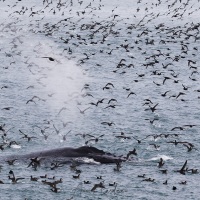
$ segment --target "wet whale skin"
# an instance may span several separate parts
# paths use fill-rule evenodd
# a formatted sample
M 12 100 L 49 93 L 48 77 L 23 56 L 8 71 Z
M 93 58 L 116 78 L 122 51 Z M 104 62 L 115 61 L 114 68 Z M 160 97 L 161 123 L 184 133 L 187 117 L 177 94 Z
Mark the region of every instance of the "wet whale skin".
M 125 161 L 125 159 L 110 153 L 105 152 L 102 150 L 98 149 L 94 147 L 82 146 L 84 147 L 75 148 L 67 147 L 55 149 L 48 150 L 37 152 L 35 152 L 23 155 L 16 155 L 7 157 L 2 160 L 8 159 L 6 160 L 12 159 L 16 159 L 21 160 L 35 158 L 35 157 L 47 159 L 60 159 L 64 161 L 70 161 L 74 159 L 75 158 L 79 158 L 83 157 L 90 158 L 97 162 L 99 162 L 103 164 L 115 163 L 118 162 Z

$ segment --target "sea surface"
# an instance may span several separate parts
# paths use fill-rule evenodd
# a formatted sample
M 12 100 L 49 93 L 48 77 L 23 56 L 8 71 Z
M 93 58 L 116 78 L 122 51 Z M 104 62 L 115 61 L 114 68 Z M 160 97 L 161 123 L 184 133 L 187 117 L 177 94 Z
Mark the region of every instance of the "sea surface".
M 182 199 L 195 200 L 200 199 L 199 181 L 200 155 L 200 73 L 200 37 L 199 30 L 200 2 L 196 0 L 152 0 L 125 1 L 113 0 L 83 0 L 28 0 L 0 0 L 0 136 L 1 157 L 24 154 L 36 151 L 65 147 L 93 146 L 113 154 L 125 156 L 135 148 L 138 155 L 131 155 L 129 160 L 123 163 L 119 171 L 114 170 L 115 164 L 104 165 L 96 164 L 83 164 L 77 167 L 81 172 L 79 178 L 72 178 L 78 174 L 68 164 L 51 170 L 52 165 L 43 164 L 35 169 L 28 167 L 28 163 L 22 163 L 17 160 L 12 164 L 1 162 L 0 180 L 5 184 L 0 184 L 1 199 L 34 199 L 132 199 L 140 199 L 144 200 L 159 199 L 173 200 Z M 57 184 L 58 192 L 52 191 L 52 187 L 43 183 L 45 179 L 52 182 L 62 178 L 62 183 Z M 14 172 L 15 176 L 25 178 L 14 183 L 8 178 L 10 170 Z M 91 191 L 94 185 L 103 182 L 104 187 Z M 176 171 L 181 169 L 187 159 L 184 175 Z M 159 167 L 158 163 L 162 157 L 164 165 Z M 38 181 L 31 181 L 31 176 L 38 177 Z M 160 170 L 167 170 L 166 175 Z M 39 177 L 46 175 L 46 179 Z M 144 174 L 144 178 L 138 177 Z

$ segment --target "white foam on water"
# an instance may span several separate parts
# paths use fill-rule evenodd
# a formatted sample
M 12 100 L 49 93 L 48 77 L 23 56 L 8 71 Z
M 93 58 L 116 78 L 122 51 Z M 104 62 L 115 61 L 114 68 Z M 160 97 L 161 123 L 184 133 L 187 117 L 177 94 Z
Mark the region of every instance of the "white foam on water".
M 155 161 L 160 159 L 161 157 L 164 161 L 173 159 L 173 157 L 165 155 L 161 155 L 157 154 L 159 155 L 150 159 L 147 160 L 150 161 Z
M 72 160 L 74 160 L 74 161 L 88 164 L 102 164 L 100 162 L 96 162 L 94 159 L 85 157 L 79 157 Z
M 14 144 L 9 147 L 16 149 L 20 149 L 22 147 L 19 145 Z

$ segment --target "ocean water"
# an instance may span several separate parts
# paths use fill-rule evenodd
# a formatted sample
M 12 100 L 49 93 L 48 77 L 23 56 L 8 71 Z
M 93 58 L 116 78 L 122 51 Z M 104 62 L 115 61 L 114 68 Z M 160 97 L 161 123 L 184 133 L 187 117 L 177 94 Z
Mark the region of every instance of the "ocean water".
M 26 1 L 0 0 L 0 9 L 1 13 L 0 24 L 0 69 L 1 107 L 0 124 L 4 131 L 0 131 L 2 148 L 1 157 L 6 156 L 62 147 L 66 146 L 77 147 L 87 144 L 118 155 L 126 155 L 135 148 L 138 155 L 132 157 L 131 161 L 123 163 L 120 171 L 114 171 L 115 165 L 104 165 L 84 164 L 76 167 L 82 171 L 78 179 L 74 179 L 72 175 L 77 175 L 68 164 L 51 171 L 51 163 L 41 166 L 35 170 L 26 164 L 15 161 L 13 166 L 6 163 L 1 163 L 0 180 L 5 183 L 0 185 L 1 199 L 157 199 L 200 199 L 199 184 L 199 173 L 191 173 L 191 169 L 199 169 L 200 113 L 199 107 L 200 99 L 199 72 L 199 45 L 200 41 L 199 24 L 200 5 L 197 0 L 183 1 L 149 1 L 145 0 L 137 1 L 126 0 L 125 2 L 114 0 L 110 2 L 105 0 L 81 1 L 43 0 Z M 49 185 L 43 184 L 41 176 L 46 174 L 48 181 L 63 179 L 57 186 L 59 190 L 56 194 Z M 25 178 L 14 184 L 8 179 L 10 170 L 14 172 L 15 176 Z M 92 191 L 93 185 L 102 181 L 106 188 Z M 186 160 L 188 170 L 185 175 L 175 172 L 181 169 Z M 161 157 L 165 163 L 160 169 L 157 165 Z M 30 180 L 30 175 L 40 178 L 36 182 Z M 162 174 L 161 169 L 167 169 L 167 174 Z M 149 178 L 156 179 L 152 182 L 144 181 Z M 29 141 L 22 133 L 32 137 Z M 110 126 L 102 122 L 113 122 Z M 51 62 L 47 57 L 51 57 L 55 60 Z M 145 173 L 145 178 L 137 177 Z M 97 142 L 88 140 L 98 138 Z M 116 182 L 115 187 L 108 184 Z M 123 131 L 125 137 L 119 137 Z M 187 184 L 179 184 L 185 180 Z M 187 150 L 191 145 L 192 151 Z M 90 180 L 90 184 L 83 183 Z M 174 144 L 175 140 L 181 143 Z M 142 140 L 140 144 L 136 139 Z M 96 178 L 102 175 L 102 179 Z M 168 184 L 162 184 L 167 180 Z M 151 109 L 155 106 L 155 111 Z M 177 189 L 173 190 L 174 185 Z

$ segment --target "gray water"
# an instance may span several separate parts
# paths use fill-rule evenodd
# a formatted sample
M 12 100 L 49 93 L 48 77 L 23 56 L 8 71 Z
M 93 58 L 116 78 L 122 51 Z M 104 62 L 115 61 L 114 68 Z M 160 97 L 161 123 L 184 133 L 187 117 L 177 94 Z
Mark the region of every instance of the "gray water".
M 89 134 L 95 137 L 101 136 L 97 142 L 90 140 L 87 144 L 118 155 L 125 155 L 136 147 L 138 155 L 133 157 L 135 161 L 123 163 L 120 171 L 114 171 L 115 165 L 100 165 L 86 164 L 76 167 L 82 171 L 79 179 L 73 179 L 74 173 L 67 164 L 54 170 L 50 169 L 51 165 L 42 164 L 35 170 L 26 163 L 15 161 L 13 166 L 3 162 L 0 177 L 4 184 L 0 185 L 1 199 L 149 199 L 199 199 L 199 174 L 193 174 L 189 171 L 184 175 L 173 171 L 180 170 L 186 160 L 188 169 L 199 169 L 199 134 L 200 126 L 199 119 L 200 115 L 199 106 L 200 101 L 199 84 L 199 13 L 200 5 L 197 0 L 183 1 L 133 1 L 128 0 L 124 2 L 115 0 L 111 2 L 105 0 L 97 1 L 43 1 L 26 1 L 0 0 L 1 15 L 0 22 L 0 66 L 1 109 L 0 124 L 5 131 L 0 131 L 1 137 L 1 143 L 4 148 L 1 152 L 1 156 L 19 155 L 36 151 L 64 147 L 77 147 L 85 145 L 86 141 L 93 138 L 89 136 L 83 138 L 83 134 Z M 47 174 L 47 178 L 55 176 L 55 180 L 62 178 L 63 182 L 57 185 L 59 189 L 58 193 L 51 191 L 51 187 L 42 183 L 40 176 Z M 14 172 L 16 177 L 25 177 L 14 185 L 8 178 L 10 169 Z M 183 142 L 193 143 L 194 147 L 189 153 L 183 143 L 173 144 L 175 140 Z M 95 184 L 103 181 L 105 189 L 91 190 Z M 153 178 L 155 182 L 148 182 L 138 176 L 146 173 L 146 178 Z M 158 162 L 162 156 L 165 163 L 162 168 L 158 168 Z M 32 137 L 29 142 L 20 131 Z M 31 175 L 40 179 L 36 182 L 30 180 Z M 117 138 L 122 132 L 129 138 Z M 154 113 L 147 108 L 157 105 Z M 160 169 L 168 169 L 168 174 L 162 174 Z M 114 122 L 111 126 L 106 125 L 101 122 Z M 100 99 L 105 99 L 96 106 L 90 103 L 97 103 Z M 151 100 L 152 104 L 145 104 L 145 99 Z M 134 138 L 145 139 L 138 143 Z M 116 187 L 108 185 L 113 182 L 117 183 Z M 107 83 L 113 83 L 108 88 L 104 88 Z M 54 61 L 41 57 L 53 57 Z M 154 148 L 152 144 L 160 145 L 158 149 Z M 182 127 L 183 131 L 178 128 L 172 131 L 173 127 Z M 187 181 L 187 185 L 179 184 L 183 181 Z M 163 184 L 164 180 L 168 180 L 168 185 Z M 167 138 L 160 134 L 170 134 Z M 170 77 L 164 83 L 164 77 Z M 110 105 L 117 105 L 114 107 L 105 108 Z M 87 109 L 83 114 L 79 110 Z M 89 180 L 92 184 L 83 184 Z M 177 186 L 177 190 L 172 190 L 173 186 Z M 103 176 L 100 181 L 96 176 Z M 10 145 L 11 140 L 17 142 Z M 179 96 L 179 91 L 185 94 Z M 121 58 L 123 64 L 119 66 Z M 166 96 L 161 96 L 167 91 Z M 153 40 L 152 44 L 147 42 Z M 184 90 L 184 86 L 189 88 Z M 112 99 L 116 100 L 108 103 Z M 186 125 L 196 125 L 191 127 Z M 153 123 L 149 122 L 156 119 Z

